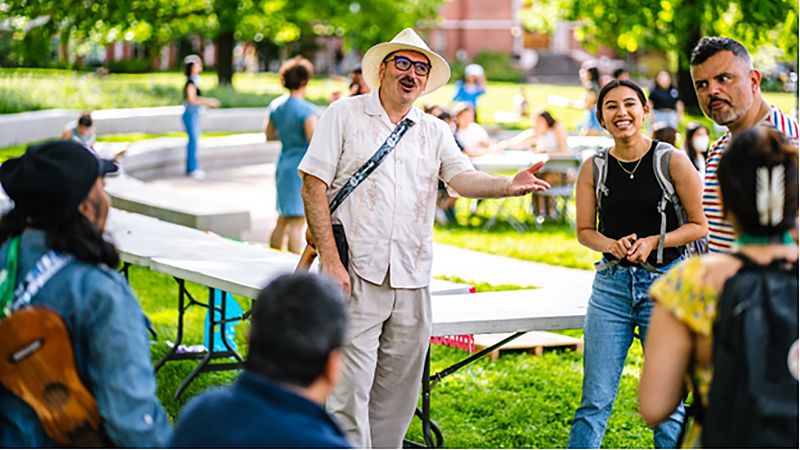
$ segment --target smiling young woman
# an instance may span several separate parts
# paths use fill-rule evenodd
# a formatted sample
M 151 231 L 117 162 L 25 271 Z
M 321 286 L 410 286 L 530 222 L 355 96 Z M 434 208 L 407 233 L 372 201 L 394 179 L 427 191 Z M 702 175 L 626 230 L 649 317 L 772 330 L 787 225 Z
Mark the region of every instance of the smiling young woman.
M 684 257 L 684 245 L 706 235 L 706 221 L 701 208 L 701 183 L 691 162 L 682 152 L 671 151 L 669 170 L 678 195 L 687 215 L 687 222 L 680 227 L 675 209 L 666 207 L 666 229 L 662 262 L 658 260 L 655 249 L 658 245 L 662 220 L 658 207 L 663 194 L 654 167 L 654 156 L 658 143 L 642 135 L 642 126 L 649 112 L 644 94 L 639 86 L 628 80 L 614 80 L 606 85 L 598 96 L 597 120 L 614 138 L 614 146 L 608 149 L 607 172 L 600 202 L 596 199 L 594 158 L 588 159 L 579 173 L 576 190 L 577 234 L 579 242 L 590 249 L 603 253 L 603 259 L 599 262 L 585 321 L 584 379 L 581 404 L 575 413 L 568 446 L 572 448 L 599 448 L 612 409 L 625 359 L 637 327 L 640 340 L 645 339 L 652 305 L 648 298 L 648 288 L 666 270 Z M 683 411 L 681 407 L 665 422 L 654 429 L 654 443 L 656 448 L 671 448 L 675 446 L 682 423 Z

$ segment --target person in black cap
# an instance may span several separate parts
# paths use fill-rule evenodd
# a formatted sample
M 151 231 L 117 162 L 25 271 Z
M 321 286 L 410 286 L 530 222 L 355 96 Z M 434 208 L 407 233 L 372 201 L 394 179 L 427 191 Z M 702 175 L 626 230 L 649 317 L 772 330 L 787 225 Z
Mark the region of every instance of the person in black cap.
M 80 144 L 68 141 L 50 141 L 27 149 L 21 157 L 8 160 L 0 166 L 0 183 L 15 205 L 0 220 L 0 293 L 14 291 L 13 302 L 7 302 L 3 311 L 11 315 L 28 305 L 48 308 L 59 315 L 68 329 L 78 376 L 95 398 L 102 421 L 100 433 L 109 445 L 124 447 L 164 447 L 173 434 L 168 419 L 155 393 L 156 385 L 149 352 L 149 339 L 144 315 L 128 283 L 115 269 L 119 264 L 119 257 L 114 245 L 104 239 L 103 233 L 111 202 L 104 190 L 104 176 L 117 170 L 115 163 L 98 159 Z M 50 447 L 58 445 L 47 434 L 34 409 L 4 386 L 0 385 L 0 447 Z M 28 276 L 47 271 L 47 265 L 41 261 L 60 261 L 64 263 L 27 302 L 13 290 Z

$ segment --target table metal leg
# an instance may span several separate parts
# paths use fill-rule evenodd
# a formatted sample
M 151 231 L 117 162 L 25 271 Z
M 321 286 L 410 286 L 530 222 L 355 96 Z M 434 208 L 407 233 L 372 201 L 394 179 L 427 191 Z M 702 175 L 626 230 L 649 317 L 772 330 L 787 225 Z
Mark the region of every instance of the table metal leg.
M 411 448 L 441 448 L 444 441 L 443 436 L 439 428 L 430 418 L 430 409 L 431 391 L 442 379 L 454 373 L 463 367 L 492 352 L 506 344 L 525 334 L 526 330 L 514 334 L 483 350 L 433 375 L 430 374 L 430 357 L 431 351 L 430 344 L 426 357 L 424 368 L 421 393 L 422 397 L 422 409 L 417 408 L 415 415 L 421 419 L 422 424 L 423 436 L 426 444 L 420 444 L 412 441 L 404 440 L 404 446 Z M 434 442 L 432 433 L 436 435 L 436 442 Z
M 250 316 L 248 312 L 239 317 L 231 319 L 225 318 L 224 314 L 226 298 L 223 293 L 220 320 L 216 320 L 214 312 L 218 310 L 214 305 L 214 289 L 209 287 L 209 300 L 207 305 L 193 299 L 186 288 L 184 280 L 175 278 L 179 288 L 178 327 L 176 341 L 173 346 L 158 362 L 154 367 L 157 372 L 167 361 L 182 360 L 201 358 L 200 362 L 184 380 L 176 391 L 174 398 L 177 400 L 183 392 L 199 374 L 205 372 L 241 369 L 244 358 L 232 348 L 222 333 L 222 341 L 228 351 L 213 351 L 214 345 L 214 330 L 216 326 L 221 326 L 232 320 L 243 320 Z M 191 305 L 198 305 L 208 308 L 210 314 L 208 331 L 210 347 L 208 351 L 176 353 L 183 340 L 185 312 Z M 228 358 L 230 357 L 236 358 L 236 363 L 208 364 L 212 358 Z M 188 305 L 185 298 L 189 299 Z

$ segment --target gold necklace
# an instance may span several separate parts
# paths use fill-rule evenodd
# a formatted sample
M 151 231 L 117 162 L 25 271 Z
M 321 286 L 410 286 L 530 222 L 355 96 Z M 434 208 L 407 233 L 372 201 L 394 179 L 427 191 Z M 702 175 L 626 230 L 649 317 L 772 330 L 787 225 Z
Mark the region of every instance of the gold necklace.
M 621 169 L 626 173 L 630 175 L 630 179 L 634 179 L 634 174 L 635 172 L 638 168 L 643 158 L 647 153 L 646 151 L 639 159 L 636 164 L 634 168 L 630 171 L 628 170 L 624 167 L 619 159 L 615 158 L 617 161 Z

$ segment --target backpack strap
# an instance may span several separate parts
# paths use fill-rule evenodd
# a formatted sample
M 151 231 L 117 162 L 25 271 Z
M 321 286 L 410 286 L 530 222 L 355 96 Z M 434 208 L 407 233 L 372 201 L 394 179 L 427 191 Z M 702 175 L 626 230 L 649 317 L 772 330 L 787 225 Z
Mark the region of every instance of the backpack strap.
M 608 155 L 612 147 L 607 147 L 609 148 L 599 149 L 593 156 L 593 178 L 596 201 L 596 213 L 599 215 L 601 211 L 601 196 L 607 196 L 609 191 L 605 183 L 607 178 L 608 164 Z
M 661 199 L 658 204 L 658 211 L 661 217 L 660 232 L 657 249 L 657 264 L 663 264 L 663 255 L 664 245 L 667 223 L 667 217 L 666 213 L 667 203 L 673 201 L 673 196 L 675 196 L 675 190 L 670 171 L 670 163 L 673 147 L 662 142 L 654 141 L 655 145 L 653 160 L 653 170 L 662 192 Z

